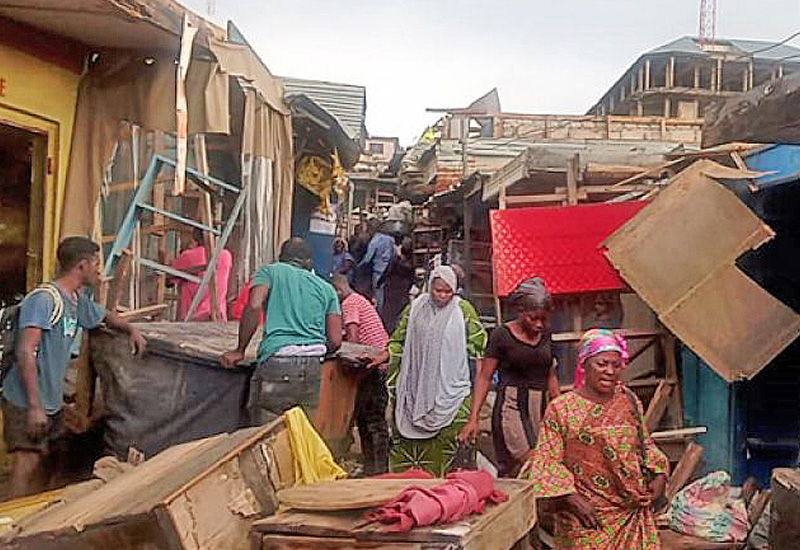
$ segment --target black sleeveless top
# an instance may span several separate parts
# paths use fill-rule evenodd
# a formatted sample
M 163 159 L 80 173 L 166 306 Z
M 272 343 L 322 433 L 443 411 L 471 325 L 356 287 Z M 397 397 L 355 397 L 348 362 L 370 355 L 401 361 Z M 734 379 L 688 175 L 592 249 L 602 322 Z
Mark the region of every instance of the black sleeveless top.
M 515 336 L 507 326 L 503 325 L 493 331 L 489 340 L 485 356 L 496 359 L 498 363 L 497 368 L 501 385 L 507 385 L 539 390 L 547 390 L 547 380 L 553 361 L 552 343 L 549 332 L 543 333 L 538 343 L 534 346 L 522 341 Z

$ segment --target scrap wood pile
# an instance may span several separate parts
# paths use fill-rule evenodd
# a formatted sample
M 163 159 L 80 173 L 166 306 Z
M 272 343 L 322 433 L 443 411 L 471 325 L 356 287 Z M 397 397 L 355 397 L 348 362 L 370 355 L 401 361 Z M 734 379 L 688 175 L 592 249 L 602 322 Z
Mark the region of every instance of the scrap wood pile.
M 485 547 L 487 537 L 497 538 L 508 549 L 536 523 L 531 482 L 515 480 L 494 481 L 485 471 L 456 474 L 450 479 L 361 479 L 333 481 L 343 476 L 324 443 L 300 409 L 295 408 L 268 426 L 248 428 L 170 447 L 136 466 L 105 457 L 94 467 L 99 478 L 60 490 L 10 502 L 0 508 L 3 548 L 166 548 L 180 550 L 207 548 L 247 548 L 250 540 L 256 548 L 274 548 L 269 541 L 282 539 L 289 549 L 299 536 L 319 535 L 321 548 L 333 539 L 388 541 L 398 544 L 420 540 L 431 541 L 431 549 L 460 543 L 465 547 Z

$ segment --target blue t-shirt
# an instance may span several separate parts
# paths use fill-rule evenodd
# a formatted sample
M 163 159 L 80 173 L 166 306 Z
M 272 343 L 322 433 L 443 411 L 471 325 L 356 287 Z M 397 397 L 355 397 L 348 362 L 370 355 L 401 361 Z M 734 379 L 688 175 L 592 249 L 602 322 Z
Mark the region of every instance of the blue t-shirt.
M 31 293 L 22 302 L 19 314 L 19 330 L 18 343 L 24 328 L 38 328 L 42 329 L 37 356 L 37 377 L 40 400 L 47 414 L 56 414 L 62 407 L 65 375 L 70 358 L 70 351 L 79 327 L 89 330 L 98 327 L 105 317 L 105 310 L 89 298 L 84 291 L 79 291 L 77 301 L 72 301 L 59 288 L 64 304 L 64 308 L 61 318 L 52 325 L 49 322 L 55 305 L 52 297 L 48 292 L 40 291 Z M 3 384 L 3 396 L 12 404 L 21 408 L 28 408 L 27 394 L 20 376 L 18 365 L 15 358 Z
M 254 275 L 251 286 L 267 285 L 270 289 L 266 305 L 266 320 L 263 337 L 258 350 L 258 362 L 265 361 L 280 349 L 288 345 L 311 345 L 327 343 L 327 318 L 329 314 L 342 314 L 337 296 L 332 285 L 310 271 L 285 263 L 279 262 L 261 267 Z

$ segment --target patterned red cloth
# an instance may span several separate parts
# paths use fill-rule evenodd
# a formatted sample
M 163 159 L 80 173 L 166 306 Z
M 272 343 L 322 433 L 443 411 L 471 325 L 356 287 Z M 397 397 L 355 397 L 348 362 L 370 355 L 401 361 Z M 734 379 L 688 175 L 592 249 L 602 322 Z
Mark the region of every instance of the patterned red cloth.
M 645 202 L 586 205 L 563 207 L 536 207 L 491 211 L 494 281 L 499 295 L 506 296 L 523 280 L 533 275 L 544 279 L 552 294 L 563 294 L 592 291 L 622 290 L 626 286 L 600 248 L 601 243 L 645 206 Z
M 358 328 L 358 344 L 372 346 L 382 350 L 386 348 L 389 340 L 389 336 L 376 309 L 370 301 L 357 292 L 353 292 L 341 302 L 343 322 L 344 327 L 354 322 Z
M 407 532 L 415 527 L 439 523 L 449 523 L 458 521 L 474 513 L 483 513 L 486 502 L 496 503 L 505 501 L 509 498 L 503 493 L 494 489 L 492 476 L 484 471 L 463 471 L 449 474 L 446 481 L 431 488 L 416 487 L 412 486 L 407 488 L 390 503 L 367 513 L 366 519 L 386 524 L 386 532 Z

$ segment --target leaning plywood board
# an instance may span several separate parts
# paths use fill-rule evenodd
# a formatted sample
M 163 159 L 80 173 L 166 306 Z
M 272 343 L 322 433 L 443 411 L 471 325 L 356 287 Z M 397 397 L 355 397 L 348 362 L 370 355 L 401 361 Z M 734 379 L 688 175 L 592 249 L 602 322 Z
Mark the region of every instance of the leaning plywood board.
M 605 241 L 606 255 L 629 285 L 655 310 L 662 322 L 719 374 L 729 381 L 752 377 L 800 334 L 800 317 L 741 272 L 734 263 L 745 251 L 756 248 L 773 237 L 775 233 L 717 180 L 724 179 L 748 179 L 760 174 L 724 167 L 708 160 L 700 160 L 674 177 L 669 186 L 648 206 Z
M 460 522 L 416 528 L 404 533 L 387 533 L 381 525 L 365 524 L 362 511 L 308 512 L 288 510 L 255 522 L 251 529 L 251 548 L 255 550 L 323 549 L 327 550 L 348 548 L 397 549 L 432 549 L 495 550 L 508 549 L 525 536 L 536 523 L 536 509 L 532 481 L 503 479 L 495 481 L 495 487 L 510 496 L 508 502 L 487 505 L 484 513 L 471 516 Z
M 119 550 L 138 548 L 165 548 L 171 550 L 247 548 L 247 532 L 254 517 L 274 512 L 277 502 L 274 492 L 294 483 L 291 452 L 283 419 L 266 426 L 246 429 L 172 447 L 111 481 L 83 498 L 49 508 L 33 517 L 20 522 L 13 537 L 5 541 L 9 548 L 36 548 L 57 549 L 80 548 L 112 548 Z

